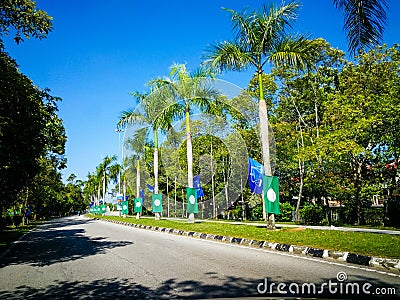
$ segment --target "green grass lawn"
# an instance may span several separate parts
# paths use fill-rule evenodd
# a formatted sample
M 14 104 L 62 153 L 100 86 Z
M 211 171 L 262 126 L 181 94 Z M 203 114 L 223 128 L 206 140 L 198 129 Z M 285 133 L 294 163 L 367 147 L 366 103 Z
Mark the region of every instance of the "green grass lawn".
M 156 221 L 150 218 L 142 218 L 138 220 L 134 217 L 121 218 L 109 216 L 103 217 L 95 216 L 101 219 L 107 219 L 118 220 L 132 223 L 191 231 L 212 234 L 266 241 L 305 246 L 324 249 L 349 252 L 366 255 L 389 258 L 400 258 L 400 236 L 360 232 L 347 232 L 336 230 L 318 230 L 299 228 L 285 228 L 273 231 L 268 231 L 264 228 L 255 226 L 229 224 L 206 222 L 197 222 L 193 224 L 189 224 L 186 220 L 179 221 L 163 220 Z
M 29 225 L 14 227 L 16 226 L 11 226 L 2 231 L 0 231 L 0 253 L 1 253 L 13 242 L 17 240 L 23 235 L 31 230 L 37 226 L 37 225 L 42 223 L 42 221 L 35 221 L 37 222 L 32 222 L 28 224 Z

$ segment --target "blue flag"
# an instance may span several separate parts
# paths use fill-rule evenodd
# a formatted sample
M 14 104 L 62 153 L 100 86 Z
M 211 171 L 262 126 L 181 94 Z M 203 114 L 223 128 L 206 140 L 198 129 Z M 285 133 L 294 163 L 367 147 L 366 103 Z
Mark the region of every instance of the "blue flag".
M 144 203 L 145 199 L 145 191 L 143 188 L 139 193 L 140 198 L 142 198 L 142 203 Z
M 147 184 L 147 187 L 151 193 L 154 193 L 154 186 L 152 186 L 149 184 Z
M 249 157 L 248 174 L 249 172 L 248 177 L 250 188 L 251 191 L 256 194 L 262 194 L 263 186 L 263 175 L 264 171 L 263 169 L 263 165 L 259 163 L 253 159 Z
M 204 194 L 200 181 L 200 174 L 199 174 L 193 177 L 193 187 L 196 188 L 197 198 L 204 196 Z

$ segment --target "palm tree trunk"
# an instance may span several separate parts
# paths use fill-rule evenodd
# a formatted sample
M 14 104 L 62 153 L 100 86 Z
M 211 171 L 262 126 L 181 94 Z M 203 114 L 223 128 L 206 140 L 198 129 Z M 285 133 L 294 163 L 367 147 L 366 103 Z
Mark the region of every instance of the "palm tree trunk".
M 213 148 L 212 137 L 211 139 L 211 170 L 212 174 L 211 175 L 212 193 L 212 203 L 213 209 L 212 218 L 216 218 L 216 209 L 215 196 L 214 179 L 214 174 L 213 157 Z
M 193 164 L 192 143 L 192 139 L 190 129 L 190 109 L 188 103 L 186 106 L 186 111 L 185 115 L 186 119 L 186 127 L 187 147 L 187 154 L 188 174 L 188 186 L 189 188 L 193 188 Z M 190 223 L 194 223 L 194 213 L 190 213 L 188 217 L 188 222 Z
M 177 181 L 176 183 L 177 179 L 175 175 L 174 190 L 174 217 L 177 217 L 177 192 L 176 185 Z
M 158 163 L 159 165 L 158 158 L 158 134 L 156 128 L 154 131 L 154 176 L 155 180 L 154 185 L 154 193 L 157 194 L 159 193 L 158 184 Z
M 106 175 L 104 171 L 103 184 L 103 205 L 105 204 L 105 200 L 106 186 Z
M 155 129 L 154 132 L 154 181 L 155 179 L 154 186 L 154 194 L 158 194 L 159 193 L 158 184 L 158 138 L 157 129 Z M 160 218 L 160 213 L 156 212 L 155 215 L 155 220 L 159 220 Z
M 167 216 L 169 219 L 170 215 L 170 206 L 169 191 L 169 186 L 168 175 L 167 177 Z
M 138 159 L 137 163 L 137 167 L 136 182 L 136 193 L 137 191 L 136 195 L 138 195 L 135 197 L 139 198 L 140 196 L 140 162 Z
M 190 129 L 190 110 L 188 104 L 186 107 L 186 134 L 187 150 L 187 154 L 188 174 L 188 187 L 192 188 L 193 186 L 193 164 L 192 145 L 192 139 Z
M 264 171 L 266 176 L 272 176 L 271 160 L 270 155 L 269 141 L 268 114 L 266 104 L 264 98 L 262 76 L 262 71 L 258 71 L 259 91 L 259 116 L 260 122 L 261 142 L 263 158 Z M 274 216 L 275 215 L 271 214 L 268 221 L 270 228 L 275 228 Z M 263 217 L 265 221 L 267 218 L 265 207 L 265 201 L 264 196 L 262 196 L 263 202 Z

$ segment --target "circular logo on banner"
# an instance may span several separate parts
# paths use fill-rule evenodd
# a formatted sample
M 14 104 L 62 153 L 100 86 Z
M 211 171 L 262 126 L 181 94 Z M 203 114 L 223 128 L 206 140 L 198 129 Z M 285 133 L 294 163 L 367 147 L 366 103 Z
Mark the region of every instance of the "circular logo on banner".
M 154 202 L 155 207 L 156 206 L 160 206 L 161 203 L 159 199 L 156 199 Z
M 124 210 L 128 209 L 127 205 L 123 205 L 123 210 Z
M 190 204 L 194 205 L 195 204 L 195 200 L 196 200 L 194 196 L 192 195 L 190 195 L 189 200 Z
M 141 203 L 139 202 L 137 202 L 136 204 L 136 208 L 137 206 L 138 208 L 141 207 Z
M 276 194 L 274 190 L 271 187 L 267 192 L 267 197 L 270 202 L 275 202 L 276 198 Z

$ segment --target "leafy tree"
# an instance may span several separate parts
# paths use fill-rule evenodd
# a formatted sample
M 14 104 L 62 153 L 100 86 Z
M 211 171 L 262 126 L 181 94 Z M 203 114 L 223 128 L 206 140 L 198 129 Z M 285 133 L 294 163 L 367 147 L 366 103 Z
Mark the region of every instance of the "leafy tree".
M 16 62 L 9 57 L 7 53 L 0 51 L 0 170 L 0 183 L 2 187 L 0 194 L 0 213 L 6 208 L 13 205 L 13 201 L 18 201 L 16 196 L 23 190 L 29 188 L 36 175 L 41 171 L 40 159 L 51 159 L 53 168 L 64 168 L 65 162 L 63 157 L 66 138 L 62 121 L 57 115 L 57 103 L 60 99 L 49 94 L 49 89 L 42 90 L 34 86 L 31 80 L 19 72 Z
M 2 43 L 2 37 L 7 36 L 12 28 L 15 31 L 14 36 L 14 40 L 18 45 L 24 38 L 28 38 L 32 37 L 41 39 L 45 38 L 52 29 L 52 18 L 44 10 L 39 10 L 36 6 L 36 2 L 31 0 L 2 0 L 0 3 L 0 46 Z

